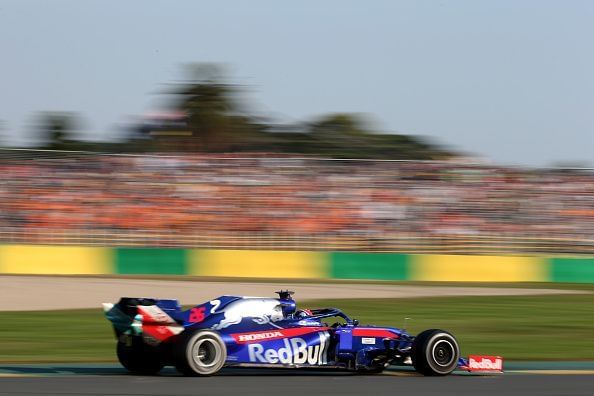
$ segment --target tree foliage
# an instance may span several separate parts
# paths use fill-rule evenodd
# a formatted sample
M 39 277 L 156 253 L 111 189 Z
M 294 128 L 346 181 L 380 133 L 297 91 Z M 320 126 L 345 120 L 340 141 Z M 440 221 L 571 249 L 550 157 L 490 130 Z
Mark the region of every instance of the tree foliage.
M 226 72 L 217 65 L 208 64 L 187 66 L 190 78 L 174 87 L 173 109 L 186 115 L 187 128 L 191 133 L 191 138 L 183 140 L 184 149 L 212 152 L 230 151 L 273 152 L 302 155 L 314 155 L 341 158 L 414 159 L 430 159 L 448 157 L 449 153 L 433 145 L 411 136 L 375 133 L 361 114 L 339 113 L 321 115 L 312 121 L 281 128 L 267 120 L 257 119 L 244 110 L 243 104 L 239 97 L 239 87 L 226 81 Z
M 37 115 L 36 122 L 36 126 L 38 137 L 45 142 L 44 148 L 51 149 L 64 149 L 68 147 L 69 143 L 77 140 L 77 133 L 80 126 L 80 122 L 78 117 L 75 113 L 67 112 L 43 112 Z
M 282 127 L 262 117 L 257 117 L 246 110 L 245 101 L 240 100 L 241 87 L 229 82 L 224 68 L 216 64 L 190 64 L 185 67 L 185 79 L 174 84 L 166 93 L 170 99 L 169 111 L 180 116 L 172 123 L 163 122 L 158 125 L 139 126 L 135 129 L 142 132 L 131 135 L 127 141 L 120 143 L 101 143 L 81 142 L 75 138 L 75 132 L 79 125 L 78 117 L 73 113 L 42 112 L 38 118 L 39 133 L 47 143 L 44 147 L 52 149 L 113 151 L 118 152 L 170 151 L 179 152 L 260 152 L 344 158 L 395 159 L 446 159 L 451 153 L 419 138 L 407 135 L 378 133 L 373 130 L 363 115 L 354 113 L 323 114 L 310 121 Z

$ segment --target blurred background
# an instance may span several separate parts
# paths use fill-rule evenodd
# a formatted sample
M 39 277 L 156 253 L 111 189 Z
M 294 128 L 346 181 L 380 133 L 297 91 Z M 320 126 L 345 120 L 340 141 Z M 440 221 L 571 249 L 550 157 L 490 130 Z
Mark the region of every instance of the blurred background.
M 239 6 L 193 3 L 131 2 L 111 9 L 101 1 L 83 6 L 67 0 L 51 3 L 6 1 L 0 9 L 0 48 L 3 66 L 0 75 L 0 243 L 17 243 L 127 246 L 382 251 L 414 253 L 591 253 L 594 249 L 594 176 L 591 149 L 594 145 L 592 54 L 591 2 L 499 2 L 495 4 L 455 1 L 442 4 L 379 1 L 368 7 L 355 2 L 306 3 L 287 7 L 268 1 Z
M 58 151 L 0 150 L 0 241 L 10 243 L 246 249 L 385 251 L 415 253 L 491 254 L 500 252 L 523 254 L 546 253 L 594 253 L 594 173 L 589 169 L 526 169 L 480 164 L 456 158 L 436 161 L 343 159 L 278 151 L 216 154 L 186 150 L 193 143 L 199 145 L 201 139 L 189 134 L 184 153 L 122 154 Z M 178 137 L 166 136 L 149 139 L 149 144 L 178 144 Z M 429 156 L 433 148 L 418 149 Z M 370 155 L 382 155 L 369 148 Z M 223 144 L 234 144 L 230 137 Z M 362 133 L 361 142 L 368 138 Z
M 582 160 L 548 166 L 506 165 L 449 145 L 438 143 L 441 139 L 378 131 L 370 114 L 348 112 L 320 114 L 306 120 L 283 124 L 257 110 L 243 93 L 249 88 L 234 82 L 223 63 L 190 63 L 181 68 L 184 78 L 157 86 L 160 107 L 116 125 L 117 140 L 88 140 L 79 133 L 85 114 L 73 111 L 35 111 L 27 125 L 34 139 L 24 146 L 5 145 L 0 151 L 0 242 L 43 244 L 294 250 L 343 250 L 424 253 L 481 254 L 590 253 L 594 252 L 594 169 L 577 165 Z M 528 161 L 541 148 L 539 131 L 526 131 L 526 136 L 533 136 L 524 156 Z M 18 136 L 20 130 L 3 128 L 6 136 Z M 489 114 L 503 118 L 495 109 Z

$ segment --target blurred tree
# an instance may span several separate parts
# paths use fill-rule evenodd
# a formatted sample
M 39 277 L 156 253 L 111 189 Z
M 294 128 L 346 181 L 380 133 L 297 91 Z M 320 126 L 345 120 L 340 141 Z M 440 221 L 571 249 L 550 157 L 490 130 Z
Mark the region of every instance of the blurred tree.
M 223 152 L 240 151 L 278 152 L 297 154 L 318 155 L 342 158 L 421 159 L 430 159 L 440 156 L 443 152 L 436 147 L 411 136 L 379 134 L 372 131 L 362 114 L 340 113 L 324 115 L 313 122 L 289 126 L 290 132 L 278 131 L 283 129 L 269 123 L 265 120 L 258 120 L 244 108 L 239 98 L 240 88 L 227 80 L 227 72 L 223 66 L 215 64 L 190 64 L 185 67 L 186 79 L 176 84 L 168 93 L 174 95 L 173 112 L 183 114 L 185 118 L 186 133 L 178 133 L 174 130 L 159 134 L 148 133 L 153 136 L 159 135 L 153 147 L 158 150 Z
M 342 157 L 355 157 L 367 154 L 367 148 L 370 132 L 366 130 L 366 124 L 362 116 L 356 114 L 338 113 L 323 116 L 315 122 L 309 125 L 309 132 L 315 145 L 315 151 L 326 155 Z
M 405 135 L 377 133 L 370 128 L 368 123 L 362 115 L 345 113 L 325 115 L 310 125 L 309 133 L 312 137 L 313 152 L 334 157 L 345 158 L 392 159 L 435 159 L 443 157 L 447 157 L 446 153 L 434 145 L 423 141 L 417 137 Z
M 226 72 L 222 66 L 211 64 L 190 64 L 185 69 L 190 78 L 177 89 L 175 93 L 179 98 L 176 107 L 187 115 L 188 126 L 199 148 L 205 151 L 225 151 L 244 143 L 249 144 L 249 135 L 254 133 L 256 129 L 252 120 L 243 113 L 237 97 L 237 87 L 225 81 Z
M 80 125 L 80 120 L 77 114 L 72 112 L 42 112 L 37 117 L 36 124 L 36 128 L 38 132 L 38 136 L 43 142 L 43 148 L 56 150 L 77 149 L 77 138 L 76 134 Z
M 361 133 L 363 128 L 363 124 L 362 117 L 356 114 L 340 113 L 336 113 L 334 114 L 324 115 L 317 121 L 311 124 L 310 129 L 310 133 L 322 135 L 327 135 L 339 137 L 349 135 L 357 135 Z

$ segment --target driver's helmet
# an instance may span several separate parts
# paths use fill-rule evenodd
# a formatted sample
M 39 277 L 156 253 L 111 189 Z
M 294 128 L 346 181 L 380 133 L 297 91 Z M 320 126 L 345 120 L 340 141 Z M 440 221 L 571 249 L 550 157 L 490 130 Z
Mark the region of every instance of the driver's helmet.
M 295 316 L 298 319 L 303 319 L 308 317 L 313 316 L 313 312 L 311 310 L 307 309 L 301 309 L 296 311 Z

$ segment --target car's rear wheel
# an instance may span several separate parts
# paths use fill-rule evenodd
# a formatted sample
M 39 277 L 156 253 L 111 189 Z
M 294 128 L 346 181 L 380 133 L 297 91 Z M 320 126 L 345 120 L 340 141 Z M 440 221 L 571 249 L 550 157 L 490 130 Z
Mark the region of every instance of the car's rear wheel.
M 200 330 L 182 335 L 177 346 L 176 361 L 176 368 L 185 375 L 194 376 L 206 376 L 215 374 L 224 366 L 227 356 L 226 346 L 220 335 L 217 332 L 209 330 Z
M 159 372 L 164 367 L 164 363 L 158 348 L 145 344 L 140 337 L 133 337 L 124 342 L 118 340 L 116 350 L 119 362 L 129 371 L 134 374 L 153 375 Z
M 456 369 L 460 354 L 458 344 L 454 336 L 446 331 L 435 329 L 431 329 L 422 332 L 416 337 L 413 343 L 411 357 L 416 371 L 424 375 L 433 376 L 447 375 Z

